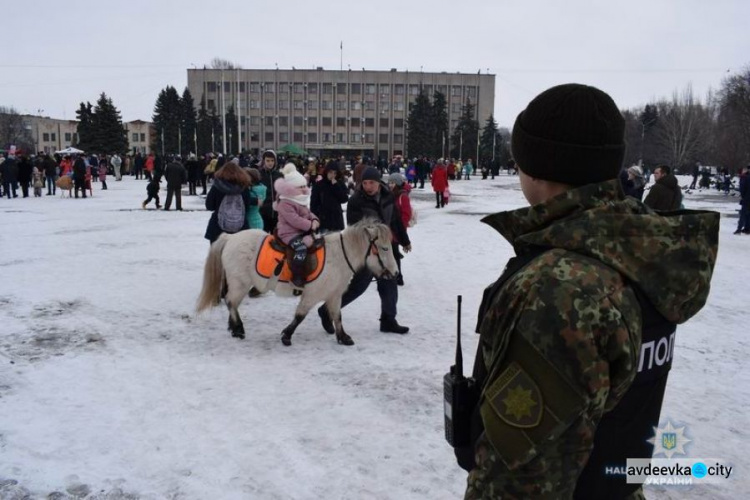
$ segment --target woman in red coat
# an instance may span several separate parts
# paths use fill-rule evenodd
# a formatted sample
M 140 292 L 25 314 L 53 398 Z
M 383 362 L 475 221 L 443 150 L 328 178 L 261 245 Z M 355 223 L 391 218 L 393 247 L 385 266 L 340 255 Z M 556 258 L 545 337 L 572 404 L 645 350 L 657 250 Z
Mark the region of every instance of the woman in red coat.
M 431 183 L 436 196 L 436 208 L 441 208 L 445 205 L 444 192 L 449 187 L 447 172 L 443 159 L 441 157 L 437 162 L 432 172 L 432 178 Z
M 402 174 L 398 173 L 392 173 L 387 179 L 389 187 L 394 194 L 396 207 L 398 208 L 405 231 L 411 226 L 412 216 L 412 209 L 409 196 L 411 186 Z M 397 262 L 399 273 L 397 279 L 397 283 L 400 287 L 404 285 L 403 276 L 401 269 L 401 260 L 403 257 L 399 250 L 399 245 L 404 242 L 399 242 L 394 232 L 393 238 L 392 249 Z

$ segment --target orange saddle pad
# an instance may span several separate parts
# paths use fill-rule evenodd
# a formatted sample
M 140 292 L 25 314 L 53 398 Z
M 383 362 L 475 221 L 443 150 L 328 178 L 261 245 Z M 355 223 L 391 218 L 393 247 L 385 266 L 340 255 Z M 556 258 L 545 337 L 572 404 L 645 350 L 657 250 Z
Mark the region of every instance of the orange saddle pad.
M 256 258 L 256 271 L 261 277 L 269 279 L 273 276 L 279 262 L 283 260 L 283 267 L 279 276 L 279 282 L 291 282 L 292 274 L 283 252 L 273 247 L 271 243 L 275 236 L 270 235 L 265 237 Z M 325 247 L 321 246 L 308 255 L 306 262 L 306 283 L 316 280 L 322 272 L 325 262 Z

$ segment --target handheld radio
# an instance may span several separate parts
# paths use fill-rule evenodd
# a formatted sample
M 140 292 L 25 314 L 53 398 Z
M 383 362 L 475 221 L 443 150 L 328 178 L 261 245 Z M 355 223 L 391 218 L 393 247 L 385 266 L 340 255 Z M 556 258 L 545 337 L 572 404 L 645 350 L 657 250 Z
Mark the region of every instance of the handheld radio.
M 443 377 L 444 389 L 444 411 L 445 437 L 449 444 L 455 448 L 470 445 L 471 437 L 471 416 L 477 401 L 474 378 L 467 378 L 463 376 L 463 364 L 461 342 L 461 311 L 462 295 L 457 295 L 457 341 L 455 361 L 455 365 L 451 366 L 450 371 Z

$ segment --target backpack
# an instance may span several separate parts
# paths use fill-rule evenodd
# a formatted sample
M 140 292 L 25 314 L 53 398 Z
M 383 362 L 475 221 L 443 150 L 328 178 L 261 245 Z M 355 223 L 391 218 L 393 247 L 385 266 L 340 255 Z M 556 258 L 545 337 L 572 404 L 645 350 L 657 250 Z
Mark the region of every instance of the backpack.
M 219 227 L 226 233 L 235 233 L 241 231 L 245 223 L 245 207 L 241 194 L 227 194 L 223 198 L 219 207 L 217 215 Z

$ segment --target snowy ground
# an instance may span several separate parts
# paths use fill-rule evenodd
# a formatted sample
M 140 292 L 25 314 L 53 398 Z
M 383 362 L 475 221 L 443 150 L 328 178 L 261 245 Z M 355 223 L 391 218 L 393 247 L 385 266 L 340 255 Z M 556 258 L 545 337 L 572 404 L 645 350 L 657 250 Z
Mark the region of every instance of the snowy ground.
M 317 316 L 310 316 L 297 330 L 292 348 L 282 347 L 278 335 L 291 318 L 297 300 L 276 298 L 273 294 L 245 301 L 240 310 L 249 336 L 241 342 L 226 333 L 226 311 L 221 307 L 197 318 L 193 313 L 208 245 L 203 234 L 208 217 L 198 197 L 184 197 L 185 213 L 140 210 L 146 184 L 128 177 L 85 200 L 55 198 L 0 200 L 0 498 L 86 498 L 285 499 L 290 498 L 445 499 L 462 497 L 466 477 L 443 438 L 442 378 L 454 355 L 456 294 L 464 295 L 465 357 L 472 360 L 477 336 L 471 335 L 482 290 L 499 274 L 512 249 L 493 231 L 478 221 L 482 214 L 524 206 L 516 176 L 452 183 L 452 204 L 436 211 L 431 192 L 416 190 L 412 198 L 419 211 L 419 224 L 410 230 L 415 250 L 402 262 L 407 286 L 400 289 L 398 321 L 413 328 L 405 337 L 378 332 L 379 303 L 374 287 L 344 311 L 344 320 L 357 345 L 344 348 L 322 330 Z M 719 258 L 709 302 L 700 314 L 678 330 L 676 354 L 662 417 L 687 426 L 689 456 L 719 457 L 735 464 L 735 474 L 725 484 L 698 489 L 647 489 L 651 498 L 738 498 L 750 490 L 742 465 L 750 427 L 747 310 L 750 236 L 735 236 L 737 199 L 710 192 L 687 194 L 687 208 L 710 208 L 723 213 Z

